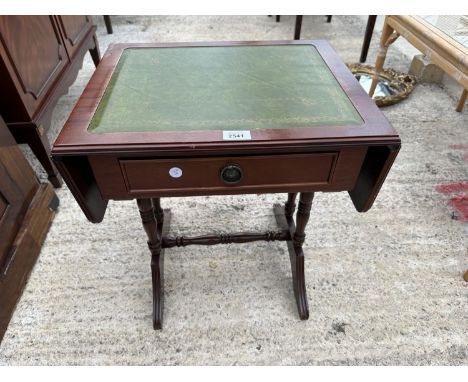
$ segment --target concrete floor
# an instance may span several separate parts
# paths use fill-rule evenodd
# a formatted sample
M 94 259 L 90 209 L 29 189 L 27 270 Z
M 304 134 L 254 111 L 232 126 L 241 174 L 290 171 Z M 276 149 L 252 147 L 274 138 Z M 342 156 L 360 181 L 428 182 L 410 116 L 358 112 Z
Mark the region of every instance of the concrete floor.
M 310 311 L 309 321 L 298 320 L 292 289 L 289 262 L 285 245 L 259 242 L 250 244 L 176 249 L 165 252 L 166 299 L 164 330 L 156 332 L 151 328 L 151 289 L 149 257 L 135 202 L 110 202 L 104 221 L 96 226 L 88 223 L 65 185 L 58 192 L 61 206 L 48 235 L 41 254 L 0 348 L 0 365 L 43 365 L 125 364 L 136 365 L 266 365 L 419 364 L 468 365 L 468 284 L 463 281 L 462 274 L 468 267 L 468 226 L 461 213 L 450 203 L 450 199 L 467 196 L 440 186 L 467 183 L 468 125 L 467 112 L 455 113 L 456 101 L 437 85 L 418 85 L 408 100 L 382 110 L 402 137 L 402 149 L 373 208 L 366 214 L 356 213 L 347 193 L 319 194 L 315 198 L 305 246 L 306 274 Z M 207 17 L 123 17 L 113 17 L 114 35 L 107 35 L 101 17 L 96 18 L 101 52 L 112 42 L 288 39 L 293 36 L 294 16 L 283 16 L 280 24 L 265 16 Z M 271 204 L 285 200 L 283 195 L 242 196 L 165 199 L 162 204 L 173 209 L 173 233 L 200 233 L 229 230 L 262 230 L 275 226 Z M 328 39 L 345 62 L 358 62 L 365 25 L 359 17 L 335 16 L 329 25 L 322 16 L 305 16 L 303 24 L 303 38 Z M 49 136 L 53 141 L 93 72 L 91 60 L 87 57 L 77 80 L 57 106 Z M 387 65 L 403 71 L 408 69 L 410 60 L 396 48 L 389 51 Z M 374 36 L 368 60 L 372 63 L 375 58 L 378 36 Z M 28 149 L 23 148 L 40 175 L 44 176 Z

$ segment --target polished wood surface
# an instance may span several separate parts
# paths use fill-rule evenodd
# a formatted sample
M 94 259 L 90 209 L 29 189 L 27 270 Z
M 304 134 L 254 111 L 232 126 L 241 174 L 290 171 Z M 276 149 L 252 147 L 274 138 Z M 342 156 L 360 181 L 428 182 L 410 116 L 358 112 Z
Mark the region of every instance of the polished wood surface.
M 269 42 L 198 43 L 160 44 L 125 44 L 115 45 L 109 49 L 78 102 L 54 145 L 53 156 L 65 174 L 81 166 L 85 169 L 93 168 L 85 181 L 70 181 L 70 188 L 88 217 L 95 222 L 102 220 L 108 199 L 124 199 L 134 197 L 152 197 L 151 192 L 160 197 L 171 196 L 172 191 L 181 196 L 202 195 L 208 191 L 198 186 L 176 188 L 160 187 L 161 178 L 148 178 L 148 172 L 156 171 L 165 158 L 178 158 L 173 163 L 182 162 L 182 158 L 188 158 L 187 163 L 195 163 L 195 158 L 210 158 L 229 154 L 236 156 L 335 152 L 338 156 L 336 173 L 332 183 L 292 185 L 264 184 L 249 188 L 249 192 L 338 191 L 349 190 L 352 200 L 363 199 L 355 206 L 361 211 L 370 208 L 381 184 L 376 173 L 361 172 L 359 185 L 354 181 L 369 147 L 375 147 L 375 152 L 386 151 L 388 147 L 399 147 L 400 141 L 398 135 L 327 43 L 323 41 L 275 41 Z M 88 127 L 95 112 L 122 52 L 127 47 L 165 47 L 245 45 L 256 46 L 270 44 L 314 44 L 365 122 L 360 126 L 321 127 L 280 129 L 262 129 L 252 130 L 252 140 L 231 142 L 222 140 L 222 131 L 200 131 L 178 132 L 165 131 L 99 134 L 89 134 Z M 212 194 L 237 194 L 245 192 L 245 188 L 227 187 L 216 188 L 212 186 L 209 190 Z M 138 171 L 131 170 L 129 181 L 126 166 L 140 159 L 142 160 L 140 169 L 147 168 L 147 176 L 138 178 Z M 129 182 L 133 179 L 142 188 L 134 189 Z M 390 156 L 388 164 L 392 163 L 394 156 Z M 381 171 L 386 168 L 382 161 Z M 368 162 L 373 163 L 370 156 Z M 137 179 L 132 178 L 133 173 Z
M 295 153 L 293 149 L 278 155 L 261 155 L 252 150 L 244 155 L 225 156 L 221 151 L 217 156 L 190 157 L 186 158 L 184 154 L 178 154 L 178 159 L 163 159 L 157 151 L 140 159 L 133 155 L 128 157 L 120 155 L 88 155 L 86 164 L 92 167 L 96 183 L 105 199 L 124 199 L 130 197 L 145 197 L 156 195 L 162 197 L 173 196 L 195 196 L 209 193 L 214 195 L 268 192 L 284 192 L 290 190 L 342 191 L 352 189 L 360 172 L 361 166 L 367 152 L 366 148 L 360 147 L 335 147 L 321 150 L 303 149 Z M 220 169 L 232 163 L 240 165 L 244 173 L 243 179 L 234 186 L 224 183 L 220 178 Z M 174 167 L 181 169 L 184 176 L 172 179 L 168 171 Z M 62 162 L 71 163 L 73 159 L 63 156 Z M 304 172 L 303 168 L 310 168 L 309 172 Z
M 389 145 L 387 146 L 377 146 L 369 147 L 358 178 L 352 190 L 349 191 L 349 194 L 357 211 L 361 212 L 365 212 L 369 210 L 373 204 L 384 181 L 400 149 L 400 145 Z
M 52 148 L 52 156 L 71 191 L 89 220 L 96 223 L 102 221 L 108 200 L 136 199 L 150 249 L 153 286 L 153 328 L 162 328 L 163 283 L 163 249 L 177 246 L 242 243 L 260 240 L 271 241 L 275 240 L 286 241 L 289 249 L 294 291 L 300 318 L 307 319 L 309 315 L 304 275 L 304 254 L 302 250 L 314 192 L 348 191 L 357 211 L 366 211 L 371 207 L 399 150 L 400 137 L 326 42 L 322 41 L 275 41 L 267 42 L 182 43 L 178 44 L 116 44 L 108 50 Z M 223 126 L 218 130 L 186 131 L 167 131 L 123 132 L 91 133 L 88 128 L 108 85 L 123 50 L 127 48 L 222 46 L 260 46 L 286 44 L 313 44 L 362 119 L 362 124 L 341 126 L 321 126 L 294 128 L 271 128 L 251 129 L 251 140 L 223 141 Z M 168 235 L 168 212 L 162 212 L 160 197 L 245 194 L 248 193 L 288 193 L 285 207 L 275 207 L 275 214 L 280 230 L 260 233 L 248 232 L 203 235 L 193 237 L 181 235 L 174 237 Z M 296 220 L 294 216 L 297 193 L 300 193 Z M 233 171 L 234 176 L 223 177 L 226 169 Z
M 54 161 L 73 195 L 89 221 L 95 222 L 99 222 L 103 219 L 108 203 L 108 199 L 103 199 L 100 191 L 98 187 L 87 157 L 81 156 L 72 158 L 54 158 Z
M 0 16 L 0 97 L 0 112 L 18 143 L 28 143 L 47 173 L 50 181 L 56 187 L 61 186 L 61 179 L 50 158 L 50 146 L 46 134 L 51 122 L 53 109 L 60 97 L 67 92 L 82 65 L 84 55 L 89 49 L 96 64 L 99 62 L 99 51 L 94 32 L 95 28 L 89 16 Z
M 32 169 L 11 135 L 0 116 L 0 248 L 0 342 L 3 336 L 32 269 L 39 254 L 42 243 L 45 237 L 58 205 L 58 200 L 50 184 L 40 184 Z

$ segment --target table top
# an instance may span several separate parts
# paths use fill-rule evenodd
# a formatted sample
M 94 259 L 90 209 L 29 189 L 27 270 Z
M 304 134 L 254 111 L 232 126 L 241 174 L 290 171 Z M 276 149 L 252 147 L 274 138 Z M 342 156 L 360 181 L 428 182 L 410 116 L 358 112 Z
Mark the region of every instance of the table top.
M 466 48 L 468 48 L 468 16 L 464 15 L 420 15 L 421 18 L 430 24 L 444 33 L 449 37 L 455 40 Z
M 414 46 L 421 50 L 428 56 L 432 55 L 434 51 L 444 59 L 452 59 L 455 67 L 463 72 L 466 71 L 468 50 L 468 28 L 466 24 L 467 16 L 456 16 L 442 15 L 440 16 L 394 15 L 387 16 L 397 28 L 400 34 L 409 41 L 413 40 L 418 41 L 418 44 L 413 43 Z M 396 21 L 396 26 L 393 22 Z
M 237 149 L 268 146 L 365 142 L 380 144 L 399 142 L 398 135 L 327 42 L 300 40 L 294 41 L 221 42 L 142 44 L 117 44 L 110 46 L 76 105 L 53 147 L 52 153 L 56 155 L 73 155 L 79 153 L 174 149 L 189 150 L 216 147 Z M 240 141 L 227 141 L 225 132 L 247 132 Z
M 124 50 L 89 127 L 92 133 L 132 132 L 145 131 L 231 130 L 247 130 L 263 128 L 282 128 L 319 126 L 362 125 L 363 121 L 351 102 L 313 45 L 271 45 L 267 46 L 241 46 L 130 48 Z

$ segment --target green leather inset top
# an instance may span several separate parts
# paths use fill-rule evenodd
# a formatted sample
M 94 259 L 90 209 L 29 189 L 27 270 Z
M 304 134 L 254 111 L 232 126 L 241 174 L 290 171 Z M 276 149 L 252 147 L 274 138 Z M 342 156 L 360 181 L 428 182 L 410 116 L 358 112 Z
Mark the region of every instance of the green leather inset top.
M 306 45 L 276 45 L 272 46 L 242 46 L 163 48 L 129 48 L 124 51 L 89 127 L 94 133 L 158 131 L 217 130 L 247 130 L 261 128 L 280 128 L 343 125 L 361 125 L 363 121 L 314 46 Z

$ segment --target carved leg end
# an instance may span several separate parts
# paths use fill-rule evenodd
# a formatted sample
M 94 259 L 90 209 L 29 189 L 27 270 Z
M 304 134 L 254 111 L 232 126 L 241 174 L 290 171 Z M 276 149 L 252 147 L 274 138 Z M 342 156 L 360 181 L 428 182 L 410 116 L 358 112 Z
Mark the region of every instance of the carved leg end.
M 162 329 L 163 303 L 164 296 L 163 289 L 163 268 L 159 265 L 160 260 L 160 256 L 153 256 L 151 263 L 151 273 L 153 281 L 153 327 L 155 330 Z
M 304 258 L 303 254 L 301 255 L 296 255 L 296 259 L 295 270 L 292 272 L 295 273 L 295 277 L 293 277 L 294 287 L 295 296 L 299 315 L 301 320 L 307 320 L 309 317 L 309 313 L 308 302 L 305 283 L 304 266 Z
M 301 193 L 296 218 L 296 226 L 292 238 L 292 242 L 294 249 L 294 256 L 291 256 L 291 263 L 293 276 L 294 290 L 300 318 L 304 320 L 309 318 L 308 304 L 306 291 L 304 269 L 304 256 L 302 246 L 305 240 L 305 228 L 309 219 L 312 202 L 314 195 L 313 191 L 306 193 Z
M 274 211 L 278 226 L 282 228 L 287 228 L 290 233 L 290 238 L 287 242 L 290 260 L 294 295 L 300 319 L 305 320 L 309 318 L 309 312 L 304 270 L 304 254 L 301 246 L 305 238 L 304 229 L 307 222 L 313 196 L 313 193 L 301 194 L 298 212 L 299 216 L 298 221 L 299 228 L 296 228 L 293 218 L 288 218 L 285 209 L 279 205 L 274 205 Z M 289 202 L 292 198 L 291 196 L 288 200 Z
M 162 226 L 158 226 L 155 216 L 155 208 L 151 199 L 137 199 L 137 203 L 144 228 L 148 238 L 148 244 L 151 254 L 151 268 L 152 276 L 153 298 L 153 325 L 154 329 L 162 329 L 163 298 L 163 261 L 164 255 L 161 249 L 161 232 Z
M 156 330 L 162 330 L 163 310 L 163 300 L 164 296 L 163 291 L 163 259 L 162 255 L 153 255 L 151 263 L 152 274 L 153 292 L 153 328 Z

